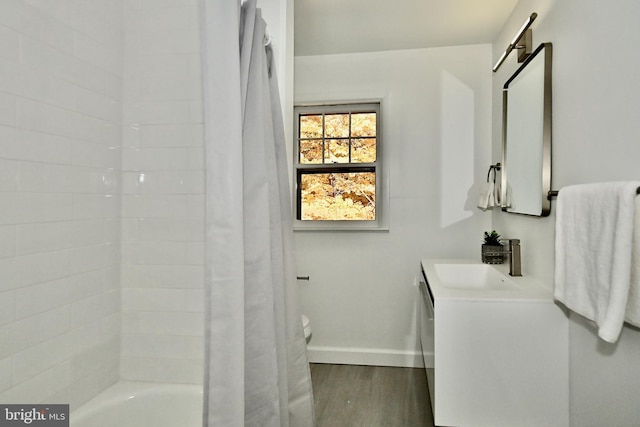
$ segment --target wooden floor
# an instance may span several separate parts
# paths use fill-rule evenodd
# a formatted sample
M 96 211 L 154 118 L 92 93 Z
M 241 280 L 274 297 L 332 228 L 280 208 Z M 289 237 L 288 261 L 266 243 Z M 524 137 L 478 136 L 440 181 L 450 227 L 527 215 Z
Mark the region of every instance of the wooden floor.
M 311 372 L 317 422 L 317 427 L 395 427 L 434 426 L 425 373 L 424 369 L 347 365 L 311 364 Z

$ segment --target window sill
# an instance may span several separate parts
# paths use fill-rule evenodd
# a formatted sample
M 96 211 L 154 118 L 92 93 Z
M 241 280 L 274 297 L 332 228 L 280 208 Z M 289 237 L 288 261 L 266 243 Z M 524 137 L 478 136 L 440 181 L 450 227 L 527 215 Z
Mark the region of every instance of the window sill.
M 339 223 L 341 224 L 301 224 L 297 222 L 294 222 L 293 232 L 343 232 L 341 231 L 349 232 L 388 232 L 390 229 L 388 225 L 358 225 Z

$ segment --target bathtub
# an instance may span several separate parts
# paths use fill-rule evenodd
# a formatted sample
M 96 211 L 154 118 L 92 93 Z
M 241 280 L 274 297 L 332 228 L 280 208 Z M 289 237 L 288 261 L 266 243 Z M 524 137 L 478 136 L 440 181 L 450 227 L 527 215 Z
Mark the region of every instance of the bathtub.
M 70 416 L 70 427 L 191 427 L 202 426 L 202 403 L 203 393 L 202 386 L 193 385 L 131 382 L 119 382 L 72 412 Z

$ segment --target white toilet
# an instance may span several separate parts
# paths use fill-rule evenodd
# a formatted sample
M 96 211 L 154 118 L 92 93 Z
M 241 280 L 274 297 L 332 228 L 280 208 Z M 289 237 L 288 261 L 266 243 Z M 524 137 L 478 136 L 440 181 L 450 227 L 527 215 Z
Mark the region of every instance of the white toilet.
M 307 343 L 310 341 L 312 332 L 311 331 L 310 322 L 309 318 L 305 315 L 302 315 L 302 323 L 304 331 L 305 338 Z

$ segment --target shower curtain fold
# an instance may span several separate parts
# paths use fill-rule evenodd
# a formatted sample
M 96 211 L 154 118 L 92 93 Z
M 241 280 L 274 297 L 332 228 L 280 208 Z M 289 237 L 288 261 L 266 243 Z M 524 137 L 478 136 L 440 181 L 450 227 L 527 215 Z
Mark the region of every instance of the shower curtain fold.
M 207 323 L 206 334 L 204 426 L 314 426 L 313 403 L 304 337 L 297 304 L 292 225 L 283 123 L 271 47 L 263 44 L 266 26 L 255 0 L 249 0 L 242 4 L 226 0 L 201 0 L 203 19 L 203 52 L 205 111 L 206 198 L 206 267 Z

